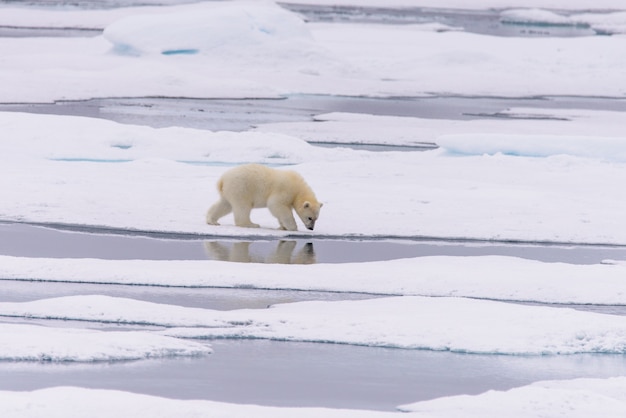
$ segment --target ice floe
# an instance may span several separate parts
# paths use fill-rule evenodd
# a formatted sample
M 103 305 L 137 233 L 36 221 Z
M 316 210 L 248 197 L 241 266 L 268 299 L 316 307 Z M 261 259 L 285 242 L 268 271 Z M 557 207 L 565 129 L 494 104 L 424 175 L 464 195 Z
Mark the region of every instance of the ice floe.
M 139 55 L 145 54 L 182 55 L 191 54 L 216 55 L 245 54 L 248 60 L 270 54 L 269 49 L 291 60 L 298 51 L 309 51 L 312 47 L 312 38 L 302 19 L 272 3 L 251 1 L 245 2 L 207 3 L 197 6 L 193 12 L 184 11 L 176 13 L 137 15 L 131 15 L 106 27 L 104 37 L 112 43 L 116 52 L 124 54 Z
M 112 361 L 137 360 L 150 358 L 180 356 L 194 356 L 210 354 L 212 349 L 207 345 L 158 335 L 146 332 L 130 331 L 112 331 L 106 332 L 93 330 L 49 327 L 20 324 L 0 323 L 0 332 L 2 336 L 0 343 L 0 361 L 26 361 L 77 362 Z
M 514 143 L 511 131 L 498 132 L 504 125 L 489 128 L 498 135 L 465 135 L 460 138 L 473 138 L 472 142 L 449 140 L 451 149 L 458 148 L 474 155 L 460 158 L 440 150 L 425 152 L 371 152 L 313 147 L 300 139 L 270 132 L 218 133 L 182 128 L 155 129 L 86 118 L 0 113 L 0 124 L 11 136 L 0 144 L 3 175 L 0 179 L 4 197 L 0 204 L 1 219 L 85 224 L 142 230 L 184 232 L 199 234 L 285 236 L 267 210 L 254 211 L 252 215 L 264 228 L 254 230 L 231 227 L 232 221 L 225 219 L 223 227 L 204 225 L 204 214 L 217 195 L 215 184 L 227 165 L 248 162 L 287 165 L 303 174 L 324 205 L 315 233 L 324 236 L 430 236 L 619 244 L 626 242 L 626 231 L 614 226 L 626 209 L 626 202 L 616 198 L 615 191 L 626 175 L 622 163 L 606 162 L 602 158 L 619 158 L 621 138 L 599 138 L 598 148 L 585 149 L 594 139 L 561 137 L 556 139 L 557 146 L 528 138 L 532 146 Z M 514 146 L 523 153 L 549 156 L 545 158 L 516 157 L 501 154 Z M 603 135 L 621 136 L 621 125 L 616 125 L 612 135 L 607 128 Z
M 56 298 L 30 302 L 0 303 L 1 316 L 169 326 L 161 335 L 188 338 L 259 338 L 286 341 L 303 341 L 470 353 L 532 355 L 591 353 L 607 353 L 622 354 L 626 352 L 626 317 L 577 311 L 571 309 L 517 305 L 461 298 L 430 298 L 411 296 L 372 299 L 368 300 L 323 302 L 317 301 L 275 305 L 267 309 L 248 309 L 225 311 L 180 307 L 94 295 Z M 19 356 L 20 350 L 14 350 L 15 355 Z
M 124 285 L 284 289 L 338 292 L 363 292 L 381 295 L 453 296 L 508 301 L 569 304 L 626 305 L 626 263 L 613 261 L 606 264 L 581 266 L 562 263 L 546 263 L 509 257 L 492 256 L 476 257 L 421 257 L 409 259 L 366 263 L 300 265 L 279 265 L 236 263 L 212 261 L 176 261 L 65 259 L 50 259 L 0 256 L 0 278 L 9 280 L 120 284 Z

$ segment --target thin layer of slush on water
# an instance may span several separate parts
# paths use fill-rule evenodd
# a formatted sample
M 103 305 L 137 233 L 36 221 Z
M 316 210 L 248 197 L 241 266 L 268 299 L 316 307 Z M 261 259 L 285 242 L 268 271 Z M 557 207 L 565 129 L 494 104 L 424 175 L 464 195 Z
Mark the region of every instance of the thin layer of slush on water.
M 234 403 L 276 406 L 345 408 L 393 411 L 398 405 L 446 396 L 481 393 L 490 390 L 505 390 L 543 380 L 591 377 L 604 378 L 626 374 L 626 357 L 619 355 L 518 356 L 472 355 L 444 352 L 363 347 L 332 344 L 293 343 L 258 340 L 211 340 L 214 353 L 206 357 L 92 364 L 59 364 L 0 362 L 0 390 L 32 390 L 57 386 L 74 386 L 127 391 L 178 399 L 201 399 Z
M 517 257 L 548 262 L 563 262 L 573 264 L 599 264 L 606 260 L 626 260 L 626 247 L 605 245 L 566 245 L 514 244 L 448 240 L 444 239 L 366 239 L 316 238 L 280 239 L 212 238 L 208 236 L 202 238 L 180 239 L 156 238 L 133 231 L 109 233 L 95 229 L 91 232 L 81 232 L 36 225 L 13 223 L 0 223 L 0 255 L 48 258 L 93 258 L 119 260 L 143 259 L 148 260 L 214 260 L 234 262 L 288 264 L 345 263 L 379 261 L 428 256 L 471 256 L 496 255 Z

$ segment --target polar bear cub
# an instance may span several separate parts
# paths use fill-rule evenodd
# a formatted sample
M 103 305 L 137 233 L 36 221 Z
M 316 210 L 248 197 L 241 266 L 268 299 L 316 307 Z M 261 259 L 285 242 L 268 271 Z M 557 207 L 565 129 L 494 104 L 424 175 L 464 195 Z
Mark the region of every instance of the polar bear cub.
M 245 227 L 260 227 L 250 221 L 250 213 L 253 208 L 260 208 L 267 207 L 280 223 L 280 229 L 292 231 L 298 230 L 292 211 L 294 209 L 304 224 L 309 230 L 313 230 L 321 208 L 323 204 L 318 202 L 313 191 L 299 174 L 293 171 L 286 171 L 274 169 L 257 164 L 247 164 L 227 170 L 218 181 L 217 186 L 221 199 L 209 208 L 206 218 L 207 224 L 218 225 L 218 220 L 233 211 L 236 226 Z

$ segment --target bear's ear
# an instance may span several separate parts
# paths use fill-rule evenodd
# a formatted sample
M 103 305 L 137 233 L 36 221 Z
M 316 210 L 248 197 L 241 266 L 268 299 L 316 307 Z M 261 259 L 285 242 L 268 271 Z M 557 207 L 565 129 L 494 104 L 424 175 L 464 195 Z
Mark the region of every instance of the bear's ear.
M 310 202 L 306 201 L 305 200 L 303 207 L 305 208 L 309 208 L 310 206 Z
M 320 208 L 324 206 L 323 205 L 325 204 L 321 203 L 319 205 Z

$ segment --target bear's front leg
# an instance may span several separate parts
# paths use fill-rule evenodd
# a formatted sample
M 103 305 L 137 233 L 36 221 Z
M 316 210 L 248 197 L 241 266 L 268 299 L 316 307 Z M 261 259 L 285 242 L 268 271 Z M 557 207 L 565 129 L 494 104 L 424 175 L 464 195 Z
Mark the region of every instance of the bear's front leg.
M 292 208 L 289 206 L 275 202 L 270 201 L 268 204 L 268 208 L 274 217 L 275 216 L 278 220 L 280 225 L 280 229 L 284 230 L 293 231 L 297 231 L 297 225 L 292 212 Z

